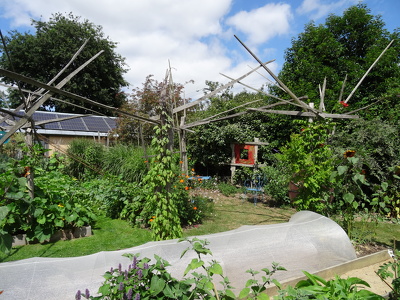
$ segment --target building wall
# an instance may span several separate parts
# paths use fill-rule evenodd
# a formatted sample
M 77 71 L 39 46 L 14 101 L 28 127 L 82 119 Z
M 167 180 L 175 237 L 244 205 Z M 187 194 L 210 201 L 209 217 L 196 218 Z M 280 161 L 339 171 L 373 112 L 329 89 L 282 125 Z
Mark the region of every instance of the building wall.
M 69 145 L 73 140 L 78 138 L 81 139 L 96 140 L 94 141 L 99 142 L 106 146 L 107 146 L 108 142 L 108 141 L 107 137 L 97 137 L 75 136 L 62 136 L 53 135 L 49 136 L 44 136 L 47 138 L 47 142 L 45 142 L 46 146 L 46 148 L 50 150 L 47 155 L 51 155 L 55 152 L 65 153 L 67 150 Z

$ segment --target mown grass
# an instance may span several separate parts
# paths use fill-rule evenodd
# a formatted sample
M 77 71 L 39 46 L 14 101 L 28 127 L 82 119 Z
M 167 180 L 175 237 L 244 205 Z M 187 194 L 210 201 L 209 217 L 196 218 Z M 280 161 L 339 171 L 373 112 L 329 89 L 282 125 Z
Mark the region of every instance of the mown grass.
M 92 227 L 93 232 L 92 236 L 75 240 L 63 241 L 52 243 L 28 245 L 13 248 L 10 254 L 7 255 L 0 252 L 0 262 L 14 261 L 34 257 L 67 257 L 82 256 L 104 251 L 110 251 L 124 249 L 140 245 L 152 240 L 151 239 L 150 231 L 146 229 L 132 228 L 127 221 L 119 220 L 114 220 L 104 217 L 99 217 L 96 225 Z M 184 236 L 198 236 L 231 230 L 244 225 L 273 224 L 278 223 L 287 222 L 296 211 L 290 208 L 279 208 L 269 207 L 267 204 L 259 202 L 256 206 L 248 199 L 242 199 L 238 195 L 231 197 L 226 197 L 215 191 L 209 190 L 203 195 L 214 199 L 214 212 L 204 220 L 203 224 L 190 227 L 184 229 Z M 400 241 L 400 224 L 383 223 L 379 223 L 378 226 L 362 224 L 359 228 L 362 235 L 364 230 L 369 232 L 374 231 L 371 239 L 376 242 L 388 246 L 393 247 L 394 240 Z

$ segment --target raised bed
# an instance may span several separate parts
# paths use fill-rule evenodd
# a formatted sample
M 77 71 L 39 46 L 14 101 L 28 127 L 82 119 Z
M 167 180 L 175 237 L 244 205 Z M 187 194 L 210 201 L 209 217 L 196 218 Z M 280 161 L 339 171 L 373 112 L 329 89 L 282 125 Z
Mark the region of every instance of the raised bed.
M 392 259 L 391 258 L 387 250 L 383 250 L 378 252 L 358 258 L 354 260 L 328 268 L 319 271 L 312 274 L 317 275 L 327 280 L 333 279 L 337 275 L 342 278 L 353 277 L 361 278 L 370 284 L 371 288 L 368 289 L 385 297 L 390 292 L 390 288 L 383 282 L 380 279 L 375 273 L 379 268 L 379 266 Z M 283 290 L 289 285 L 293 287 L 300 281 L 307 279 L 306 275 L 297 278 L 293 278 L 286 281 L 281 282 Z M 272 286 L 265 291 L 270 296 L 279 294 L 276 286 Z
M 47 242 L 55 242 L 61 240 L 68 240 L 91 236 L 92 234 L 91 226 L 86 226 L 82 227 L 71 229 L 60 230 L 53 234 Z M 13 238 L 12 247 L 17 246 L 21 246 L 35 243 L 26 240 L 26 234 L 20 234 L 13 236 Z

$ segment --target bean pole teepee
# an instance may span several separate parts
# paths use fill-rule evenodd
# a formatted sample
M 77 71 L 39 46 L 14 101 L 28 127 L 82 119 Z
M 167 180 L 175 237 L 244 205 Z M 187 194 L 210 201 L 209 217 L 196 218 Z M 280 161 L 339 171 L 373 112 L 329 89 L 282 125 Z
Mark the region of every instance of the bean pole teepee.
M 306 117 L 311 121 L 315 118 L 357 119 L 360 116 L 353 114 L 359 111 L 367 108 L 376 103 L 376 102 L 362 108 L 342 114 L 336 114 L 326 113 L 324 101 L 326 86 L 326 77 L 321 88 L 319 85 L 320 97 L 319 109 L 314 108 L 314 103 L 306 103 L 301 100 L 309 98 L 307 96 L 297 97 L 266 65 L 272 61 L 263 63 L 235 34 L 235 37 L 239 42 L 260 65 L 236 80 L 226 75 L 220 74 L 231 80 L 230 82 L 196 100 L 173 109 L 173 112 L 176 113 L 198 104 L 202 101 L 209 99 L 219 92 L 231 86 L 236 83 L 238 83 L 250 89 L 258 92 L 278 101 L 278 102 L 262 107 L 254 108 L 248 107 L 246 111 L 220 117 L 224 114 L 240 107 L 246 106 L 262 100 L 251 101 L 231 109 L 203 119 L 190 123 L 185 124 L 185 118 L 183 117 L 179 126 L 180 130 L 184 130 L 201 125 L 236 117 L 247 113 L 251 111 L 257 111 L 267 113 L 279 114 Z M 285 100 L 272 95 L 265 91 L 254 88 L 240 81 L 262 67 L 275 81 L 277 86 L 284 91 L 290 96 L 291 100 Z M 347 104 L 365 78 L 383 55 L 387 51 L 394 41 L 392 40 L 376 59 L 359 81 L 352 91 L 344 101 L 342 101 L 344 87 L 346 80 L 344 80 L 338 101 Z M 181 150 L 181 157 L 183 161 L 183 171 L 187 171 L 186 143 L 183 134 L 180 140 Z M 302 110 L 277 110 L 271 108 L 285 104 L 299 108 Z
M 88 41 L 87 39 L 66 65 L 51 81 L 46 84 L 25 76 L 2 68 L 0 68 L 0 76 L 4 76 L 15 80 L 21 93 L 22 103 L 15 109 L 8 110 L 0 108 L 0 111 L 5 115 L 0 118 L 0 124 L 6 122 L 7 126 L 0 128 L 6 131 L 0 140 L 0 146 L 17 131 L 22 129 L 26 131 L 25 140 L 28 147 L 33 147 L 33 136 L 36 126 L 74 118 L 81 117 L 82 115 L 36 122 L 33 118 L 33 114 L 51 98 L 57 101 L 64 101 L 53 97 L 56 94 L 65 96 L 70 99 L 76 100 L 87 103 L 113 111 L 120 114 L 125 115 L 138 120 L 159 125 L 160 121 L 150 119 L 109 106 L 97 102 L 70 92 L 62 90 L 62 87 L 68 83 L 71 79 L 80 72 L 90 63 L 102 54 L 103 50 L 99 52 L 76 69 L 54 86 L 53 84 L 60 77 L 83 50 Z M 34 198 L 34 170 L 31 169 L 27 174 L 28 189 L 31 197 Z M 35 91 L 27 91 L 21 89 L 19 83 L 21 81 L 40 88 Z M 2 34 L 1 36 L 5 50 L 6 48 Z M 23 92 L 27 92 L 29 96 L 25 97 Z M 1 84 L 4 86 L 12 88 L 14 87 Z

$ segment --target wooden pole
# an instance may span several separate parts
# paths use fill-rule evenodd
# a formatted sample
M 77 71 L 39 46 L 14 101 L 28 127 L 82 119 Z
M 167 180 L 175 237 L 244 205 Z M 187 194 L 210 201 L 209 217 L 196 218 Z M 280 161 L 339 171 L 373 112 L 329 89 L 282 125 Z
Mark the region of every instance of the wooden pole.
M 370 67 L 366 72 L 364 75 L 357 84 L 355 88 L 354 88 L 350 94 L 344 102 L 347 103 L 353 95 L 357 89 L 361 84 L 362 82 L 371 70 L 376 64 L 380 59 L 386 51 L 387 51 L 394 41 L 393 39 L 382 52 Z

